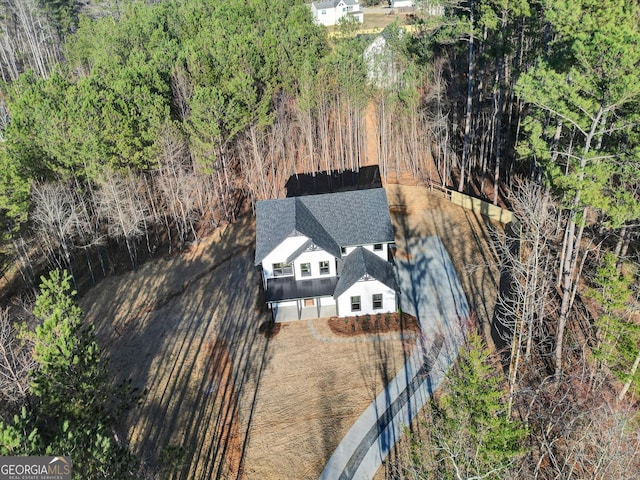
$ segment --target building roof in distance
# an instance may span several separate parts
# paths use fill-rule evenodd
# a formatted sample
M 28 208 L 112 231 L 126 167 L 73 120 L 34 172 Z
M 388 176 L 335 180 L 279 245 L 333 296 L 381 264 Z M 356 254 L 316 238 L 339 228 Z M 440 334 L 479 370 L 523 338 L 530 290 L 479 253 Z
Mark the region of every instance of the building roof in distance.
M 322 9 L 335 8 L 341 1 L 348 6 L 352 6 L 358 4 L 358 0 L 329 0 L 327 1 L 320 1 L 312 2 L 316 9 Z

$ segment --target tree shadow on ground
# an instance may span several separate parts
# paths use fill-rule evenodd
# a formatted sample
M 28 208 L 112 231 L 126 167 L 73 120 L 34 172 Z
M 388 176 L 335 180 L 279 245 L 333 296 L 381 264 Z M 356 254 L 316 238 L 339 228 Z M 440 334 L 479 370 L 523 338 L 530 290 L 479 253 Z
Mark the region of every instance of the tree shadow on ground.
M 376 188 L 382 188 L 382 183 L 379 168 L 376 164 L 375 166 L 366 166 L 360 167 L 357 171 L 349 170 L 325 172 L 318 172 L 314 174 L 296 174 L 290 177 L 286 183 L 285 187 L 287 192 L 287 197 L 293 197 L 307 195 Z
M 128 378 L 145 394 L 121 425 L 134 451 L 139 453 L 151 471 L 162 469 L 166 478 L 239 478 L 242 474 L 242 465 L 261 378 L 269 359 L 269 338 L 258 333 L 259 326 L 269 319 L 269 315 L 256 308 L 255 299 L 258 294 L 260 280 L 253 264 L 254 225 L 252 219 L 244 219 L 222 231 L 198 252 L 178 256 L 147 264 L 138 271 L 105 280 L 85 296 L 83 303 L 89 321 L 93 321 L 116 382 Z

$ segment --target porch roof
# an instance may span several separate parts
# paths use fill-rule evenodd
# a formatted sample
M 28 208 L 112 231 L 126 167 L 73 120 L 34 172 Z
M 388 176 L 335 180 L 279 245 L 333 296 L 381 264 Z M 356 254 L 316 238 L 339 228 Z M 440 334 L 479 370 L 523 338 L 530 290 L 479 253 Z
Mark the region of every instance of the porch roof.
M 317 278 L 301 280 L 297 280 L 293 276 L 289 277 L 281 277 L 271 278 L 267 280 L 266 298 L 267 303 L 308 298 L 333 296 L 336 285 L 338 281 L 338 277 Z

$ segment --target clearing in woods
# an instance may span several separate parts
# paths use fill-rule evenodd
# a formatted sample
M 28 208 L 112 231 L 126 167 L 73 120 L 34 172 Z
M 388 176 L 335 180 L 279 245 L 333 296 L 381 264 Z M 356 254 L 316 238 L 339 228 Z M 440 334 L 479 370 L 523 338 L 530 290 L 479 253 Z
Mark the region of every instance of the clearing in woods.
M 219 230 L 182 254 L 147 263 L 136 272 L 108 278 L 84 295 L 80 302 L 89 320 L 95 323 L 99 340 L 110 362 L 110 369 L 118 380 L 130 378 L 143 394 L 128 416 L 122 419 L 121 429 L 134 451 L 140 454 L 151 468 L 163 468 L 163 478 L 206 479 L 217 477 L 254 479 L 287 478 L 317 478 L 328 458 L 358 416 L 402 366 L 415 341 L 382 336 L 384 341 L 361 340 L 353 343 L 332 333 L 325 320 L 285 323 L 269 335 L 264 326 L 271 316 L 262 306 L 259 274 L 253 265 L 254 220 L 246 218 Z M 481 217 L 458 207 L 420 187 L 386 186 L 397 238 L 404 236 L 440 235 L 456 267 L 471 306 L 483 324 L 491 319 L 497 288 L 497 271 L 487 266 L 493 262 L 487 231 Z

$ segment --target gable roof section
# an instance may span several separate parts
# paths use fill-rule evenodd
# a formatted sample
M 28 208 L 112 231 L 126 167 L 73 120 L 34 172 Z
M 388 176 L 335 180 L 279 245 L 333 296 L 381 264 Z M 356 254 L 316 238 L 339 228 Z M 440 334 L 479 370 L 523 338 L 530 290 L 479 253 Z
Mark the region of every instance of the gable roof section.
M 392 265 L 375 254 L 359 246 L 345 258 L 343 270 L 334 292 L 334 298 L 337 298 L 349 289 L 355 283 L 363 277 L 367 275 L 379 281 L 393 290 L 397 290 L 397 284 Z
M 303 253 L 312 247 L 314 244 L 312 240 L 308 239 L 308 240 L 304 242 L 301 246 L 287 257 L 286 262 L 287 263 L 291 263 L 296 259 Z
M 316 245 L 336 257 L 341 258 L 340 247 L 392 242 L 394 239 L 385 190 L 381 188 L 260 201 L 256 205 L 256 247 L 255 264 L 257 265 L 290 235 L 304 234 Z
M 329 233 L 339 246 L 358 246 L 379 243 L 393 242 L 394 238 L 385 191 L 383 188 L 358 190 L 300 197 L 311 213 Z
M 257 202 L 256 215 L 257 220 L 256 233 L 256 245 L 255 266 L 259 263 L 289 236 L 300 234 L 304 235 L 319 247 L 335 256 L 340 256 L 340 248 L 335 241 L 304 204 L 297 197 Z M 306 241 L 304 245 L 306 249 L 309 245 Z
M 339 245 L 331 234 L 327 231 L 326 227 L 309 209 L 301 199 L 305 197 L 295 197 L 295 220 L 296 230 L 308 237 L 319 247 L 336 257 L 340 257 L 341 250 Z
M 255 265 L 257 265 L 274 249 L 295 231 L 295 199 L 291 198 L 277 200 L 269 200 L 257 202 L 256 207 L 256 240 Z

